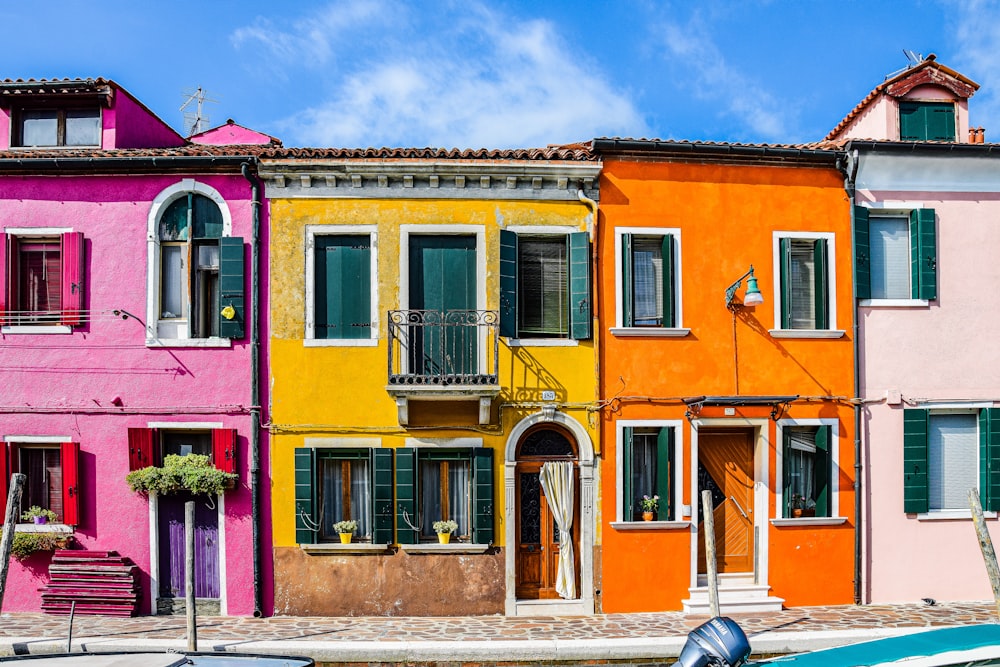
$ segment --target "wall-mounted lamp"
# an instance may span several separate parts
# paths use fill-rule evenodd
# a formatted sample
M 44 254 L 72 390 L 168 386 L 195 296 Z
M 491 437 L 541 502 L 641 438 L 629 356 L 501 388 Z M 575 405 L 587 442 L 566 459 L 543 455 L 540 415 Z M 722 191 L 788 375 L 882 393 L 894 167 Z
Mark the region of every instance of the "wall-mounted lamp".
M 754 276 L 754 269 L 752 264 L 747 272 L 729 286 L 726 290 L 726 307 L 730 309 L 734 309 L 739 306 L 754 306 L 762 304 L 764 300 L 763 296 L 758 287 L 757 280 Z M 741 287 L 743 279 L 747 279 L 747 287 L 745 296 L 741 304 L 733 302 L 737 290 Z

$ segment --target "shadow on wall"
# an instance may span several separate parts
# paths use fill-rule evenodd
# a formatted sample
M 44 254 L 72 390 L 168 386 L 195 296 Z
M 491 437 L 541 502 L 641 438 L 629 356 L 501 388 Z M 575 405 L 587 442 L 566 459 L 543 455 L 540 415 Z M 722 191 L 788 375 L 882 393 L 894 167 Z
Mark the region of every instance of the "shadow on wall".
M 550 372 L 524 347 L 507 348 L 511 351 L 511 364 L 509 369 L 511 380 L 511 386 L 507 400 L 520 401 L 543 401 L 542 391 L 555 391 L 555 401 L 567 401 L 568 393 L 566 387 Z

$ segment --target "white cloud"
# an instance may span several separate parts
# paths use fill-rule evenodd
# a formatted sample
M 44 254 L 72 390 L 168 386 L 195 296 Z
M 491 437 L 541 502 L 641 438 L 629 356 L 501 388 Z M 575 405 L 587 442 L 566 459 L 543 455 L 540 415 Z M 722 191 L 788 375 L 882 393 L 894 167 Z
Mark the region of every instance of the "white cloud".
M 954 23 L 954 29 L 949 31 L 954 37 L 952 54 L 939 54 L 939 62 L 969 77 L 982 86 L 969 102 L 970 122 L 973 126 L 982 126 L 986 128 L 986 140 L 992 142 L 1000 141 L 1000 72 L 1000 59 L 996 58 L 1000 50 L 1000 6 L 995 2 L 969 1 L 946 3 L 953 9 L 948 13 Z
M 679 79 L 696 97 L 716 106 L 719 114 L 747 128 L 748 133 L 761 137 L 766 141 L 788 142 L 790 133 L 789 128 L 795 124 L 794 111 L 790 110 L 787 99 L 778 99 L 752 77 L 730 64 L 712 39 L 711 32 L 703 24 L 696 11 L 686 24 L 668 23 L 661 27 L 667 54 L 677 67 Z
M 414 23 L 402 19 L 383 26 L 378 37 L 368 35 L 368 49 L 343 48 L 316 29 L 317 21 L 300 22 L 297 34 L 268 34 L 268 47 L 276 57 L 287 58 L 322 42 L 334 52 L 322 58 L 339 65 L 324 72 L 317 90 L 330 91 L 326 98 L 284 120 L 282 135 L 289 145 L 340 146 L 398 145 L 476 148 L 531 147 L 582 140 L 606 134 L 629 134 L 636 137 L 647 128 L 631 100 L 599 76 L 583 54 L 569 47 L 549 21 L 520 21 L 510 16 L 498 16 L 479 4 L 441 5 L 435 15 Z M 239 39 L 264 39 L 247 27 Z M 369 15 L 359 15 L 354 22 L 367 20 Z M 365 39 L 356 32 L 351 39 Z

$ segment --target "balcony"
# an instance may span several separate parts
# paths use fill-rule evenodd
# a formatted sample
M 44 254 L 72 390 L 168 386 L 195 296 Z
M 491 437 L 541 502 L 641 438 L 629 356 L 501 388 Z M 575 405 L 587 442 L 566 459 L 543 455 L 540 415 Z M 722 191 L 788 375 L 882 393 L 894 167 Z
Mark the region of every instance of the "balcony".
M 475 400 L 479 402 L 479 424 L 489 424 L 491 400 L 499 393 L 498 374 L 499 321 L 498 311 L 462 310 L 394 310 L 388 312 L 389 342 L 387 392 L 396 399 L 400 425 L 409 422 L 408 408 L 410 400 Z

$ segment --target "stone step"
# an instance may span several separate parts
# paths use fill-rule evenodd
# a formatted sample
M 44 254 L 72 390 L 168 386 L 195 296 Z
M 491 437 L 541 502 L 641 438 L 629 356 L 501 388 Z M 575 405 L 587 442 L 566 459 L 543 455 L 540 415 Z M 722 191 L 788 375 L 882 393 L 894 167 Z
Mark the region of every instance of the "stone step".
M 784 599 L 769 595 L 770 587 L 765 585 L 758 585 L 751 583 L 736 583 L 732 581 L 720 582 L 719 595 L 720 613 L 751 613 L 780 611 L 783 607 Z M 708 586 L 689 587 L 689 598 L 682 601 L 684 613 L 692 614 L 706 614 L 710 613 Z

